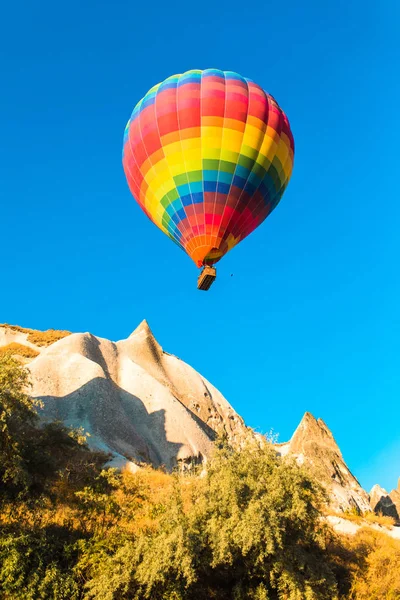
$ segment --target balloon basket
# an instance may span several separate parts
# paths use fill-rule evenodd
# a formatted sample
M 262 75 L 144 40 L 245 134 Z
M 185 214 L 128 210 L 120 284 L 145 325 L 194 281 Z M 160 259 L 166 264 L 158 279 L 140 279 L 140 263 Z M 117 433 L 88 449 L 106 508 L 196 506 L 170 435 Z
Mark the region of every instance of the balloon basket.
M 205 265 L 199 276 L 198 279 L 197 289 L 207 291 L 210 287 L 214 281 L 216 277 L 216 268 L 209 266 L 206 266 Z

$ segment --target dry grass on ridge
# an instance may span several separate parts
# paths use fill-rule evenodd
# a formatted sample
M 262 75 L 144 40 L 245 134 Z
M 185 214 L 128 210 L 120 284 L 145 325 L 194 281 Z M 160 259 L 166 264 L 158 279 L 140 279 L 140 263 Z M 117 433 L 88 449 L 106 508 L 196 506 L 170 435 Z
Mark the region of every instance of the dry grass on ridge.
M 381 514 L 376 514 L 372 512 L 359 515 L 351 513 L 345 513 L 341 515 L 344 518 L 351 521 L 361 525 L 370 524 L 375 524 L 391 529 L 395 524 L 395 520 L 389 516 L 385 516 Z
M 11 343 L 4 346 L 0 347 L 0 356 L 1 356 L 7 353 L 11 353 L 12 355 L 16 355 L 20 356 L 24 358 L 34 358 L 40 355 L 38 351 L 28 346 L 14 342 Z
M 57 341 L 72 334 L 71 332 L 63 330 L 59 330 L 49 329 L 45 331 L 40 331 L 8 324 L 4 323 L 5 324 L 0 324 L 0 327 L 6 327 L 9 329 L 22 333 L 28 333 L 27 340 L 34 344 L 38 346 L 48 346 Z

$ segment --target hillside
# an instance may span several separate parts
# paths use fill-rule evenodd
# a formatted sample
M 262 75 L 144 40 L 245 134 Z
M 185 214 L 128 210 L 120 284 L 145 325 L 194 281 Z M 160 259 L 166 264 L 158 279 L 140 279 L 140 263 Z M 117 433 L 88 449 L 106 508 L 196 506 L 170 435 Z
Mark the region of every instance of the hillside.
M 10 325 L 0 325 L 0 354 L 10 350 L 30 369 L 32 384 L 31 395 L 44 403 L 40 414 L 43 421 L 59 420 L 69 427 L 82 427 L 89 434 L 88 441 L 90 448 L 108 453 L 113 466 L 125 466 L 134 471 L 141 465 L 163 466 L 170 470 L 179 465 L 182 470 L 209 460 L 217 434 L 224 434 L 230 442 L 238 442 L 249 431 L 243 420 L 218 390 L 190 366 L 175 356 L 162 349 L 145 319 L 126 340 L 114 342 L 85 333 L 50 330 L 43 332 Z M 307 463 L 329 492 L 333 509 L 342 512 L 350 511 L 365 512 L 372 510 L 398 519 L 400 493 L 397 489 L 389 494 L 377 486 L 371 492 L 371 499 L 348 468 L 332 433 L 322 419 L 315 419 L 310 413 L 306 413 L 290 441 L 274 445 L 279 455 L 293 454 L 300 463 Z
M 127 340 L 115 343 L 87 334 L 67 334 L 43 346 L 28 340 L 32 330 L 2 326 L 4 344 L 0 349 L 0 595 L 4 600 L 66 600 L 233 600 L 367 600 L 400 597 L 400 527 L 394 527 L 393 518 L 374 515 L 368 503 L 369 498 L 347 467 L 331 432 L 324 422 L 307 412 L 289 442 L 273 445 L 247 427 L 217 390 L 186 364 L 162 350 L 144 321 Z M 379 504 L 388 493 L 375 485 L 370 502 Z M 80 426 L 91 430 L 89 450 Z M 29 376 L 33 379 L 34 398 L 30 395 Z M 218 430 L 226 435 L 213 445 Z M 331 504 L 327 506 L 324 486 L 330 494 Z M 397 500 L 397 490 L 389 495 L 392 504 Z M 37 331 L 36 342 L 44 338 Z M 110 469 L 111 465 L 129 467 Z

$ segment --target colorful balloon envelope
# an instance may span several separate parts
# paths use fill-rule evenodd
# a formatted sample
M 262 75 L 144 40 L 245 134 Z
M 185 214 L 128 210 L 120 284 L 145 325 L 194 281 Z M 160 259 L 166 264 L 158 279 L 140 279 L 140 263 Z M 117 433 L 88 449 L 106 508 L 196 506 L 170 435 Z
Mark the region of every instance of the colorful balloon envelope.
M 208 69 L 203 71 L 195 70 L 171 77 L 150 89 L 134 109 L 125 129 L 123 152 L 123 166 L 129 187 L 134 197 L 148 217 L 189 255 L 198 267 L 214 264 L 263 222 L 280 201 L 291 176 L 294 156 L 294 142 L 288 119 L 273 97 L 252 81 L 233 72 Z

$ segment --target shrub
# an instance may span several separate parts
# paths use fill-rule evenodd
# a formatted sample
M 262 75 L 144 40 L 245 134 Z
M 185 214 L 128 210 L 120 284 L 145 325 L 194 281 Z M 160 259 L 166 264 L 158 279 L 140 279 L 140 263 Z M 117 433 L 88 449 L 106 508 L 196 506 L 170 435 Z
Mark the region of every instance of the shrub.
M 57 527 L 53 525 L 46 528 L 28 527 L 18 531 L 10 529 L 2 533 L 0 537 L 0 583 L 1 597 L 7 600 L 77 600 L 82 597 L 79 591 L 79 585 L 74 577 L 73 568 L 77 560 L 76 535 L 72 530 L 66 527 Z
M 400 541 L 396 540 L 385 534 L 369 528 L 361 528 L 354 537 L 348 539 L 347 546 L 353 552 L 352 582 L 350 598 L 356 600 L 394 600 L 400 598 Z
M 34 358 L 39 355 L 38 351 L 28 346 L 14 342 L 10 343 L 10 344 L 0 347 L 0 355 L 8 354 L 21 356 L 25 358 Z
M 356 523 L 360 525 L 364 525 L 368 523 L 372 524 L 376 524 L 384 527 L 390 530 L 395 524 L 395 518 L 379 513 L 377 514 L 373 511 L 362 513 L 355 509 L 352 510 L 348 510 L 342 513 L 331 511 L 330 510 L 330 514 L 344 518 L 348 520 Z

